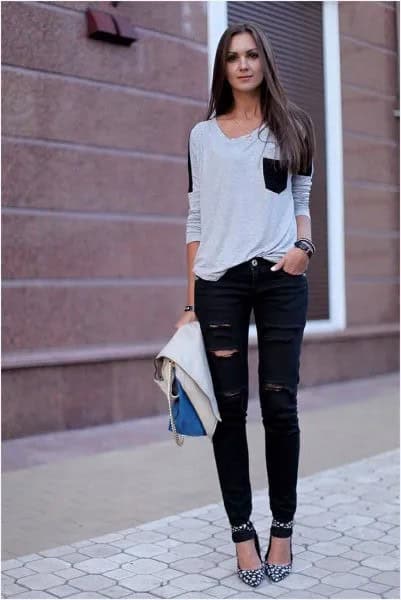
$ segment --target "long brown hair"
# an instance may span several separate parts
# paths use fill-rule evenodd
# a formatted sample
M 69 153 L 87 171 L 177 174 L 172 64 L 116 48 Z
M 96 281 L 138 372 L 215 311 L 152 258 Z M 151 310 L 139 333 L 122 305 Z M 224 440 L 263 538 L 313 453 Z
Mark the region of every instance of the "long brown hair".
M 248 32 L 254 37 L 261 61 L 264 77 L 260 87 L 260 100 L 263 124 L 272 132 L 280 148 L 280 162 L 294 173 L 307 172 L 311 165 L 316 146 L 313 122 L 307 112 L 288 99 L 285 91 L 280 81 L 272 47 L 265 33 L 255 22 L 244 22 L 231 25 L 223 32 L 217 47 L 214 65 L 211 92 L 207 113 L 206 120 L 225 114 L 234 108 L 232 89 L 225 76 L 226 59 L 232 35 L 243 32 Z

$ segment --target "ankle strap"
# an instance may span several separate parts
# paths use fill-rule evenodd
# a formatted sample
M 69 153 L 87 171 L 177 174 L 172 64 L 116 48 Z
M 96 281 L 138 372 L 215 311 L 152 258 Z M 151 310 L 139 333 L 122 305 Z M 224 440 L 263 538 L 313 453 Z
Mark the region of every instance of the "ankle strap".
M 280 521 L 277 519 L 273 518 L 271 526 L 270 531 L 273 536 L 283 538 L 292 536 L 294 520 L 289 521 L 285 522 L 286 521 Z
M 235 543 L 248 540 L 253 538 L 255 534 L 255 530 L 252 522 L 249 519 L 247 522 L 236 526 L 231 526 L 232 537 L 232 541 Z

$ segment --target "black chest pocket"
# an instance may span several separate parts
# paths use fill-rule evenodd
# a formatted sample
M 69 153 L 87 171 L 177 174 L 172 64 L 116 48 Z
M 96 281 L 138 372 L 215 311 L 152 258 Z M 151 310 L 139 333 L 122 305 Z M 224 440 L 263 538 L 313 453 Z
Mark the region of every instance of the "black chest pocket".
M 285 190 L 287 186 L 288 168 L 280 166 L 280 162 L 279 160 L 263 157 L 263 172 L 265 187 L 271 191 L 278 194 Z

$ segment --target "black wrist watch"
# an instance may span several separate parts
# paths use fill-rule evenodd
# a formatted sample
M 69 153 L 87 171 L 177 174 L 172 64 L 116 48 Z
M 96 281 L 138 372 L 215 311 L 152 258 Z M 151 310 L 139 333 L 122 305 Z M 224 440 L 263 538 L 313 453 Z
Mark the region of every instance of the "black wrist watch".
M 310 259 L 313 254 L 313 252 L 309 244 L 301 240 L 299 240 L 294 243 L 294 246 L 303 250 L 306 252 Z
M 186 305 L 184 309 L 184 311 L 194 311 L 194 306 L 192 305 Z

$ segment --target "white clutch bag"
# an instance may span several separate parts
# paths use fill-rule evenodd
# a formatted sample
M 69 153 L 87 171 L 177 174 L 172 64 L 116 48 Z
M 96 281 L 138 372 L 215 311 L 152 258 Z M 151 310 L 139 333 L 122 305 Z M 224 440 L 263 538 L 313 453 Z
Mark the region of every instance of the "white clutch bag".
M 173 388 L 174 376 L 175 374 L 194 408 L 209 438 L 212 438 L 218 422 L 221 418 L 218 409 L 201 331 L 199 321 L 193 321 L 180 327 L 157 355 L 154 360 L 155 372 L 153 379 L 167 397 L 172 428 L 177 444 L 182 445 L 183 439 L 175 430 L 172 415 L 172 402 L 178 397 Z

